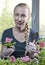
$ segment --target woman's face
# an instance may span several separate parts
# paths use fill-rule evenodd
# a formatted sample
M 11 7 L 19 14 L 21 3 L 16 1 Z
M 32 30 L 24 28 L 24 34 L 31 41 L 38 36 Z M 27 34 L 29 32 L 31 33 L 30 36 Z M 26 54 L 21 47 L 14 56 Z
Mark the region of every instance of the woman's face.
M 21 29 L 25 28 L 25 26 L 29 18 L 29 15 L 28 8 L 24 6 L 18 6 L 18 8 L 17 6 L 15 10 L 14 17 L 15 23 L 18 28 L 23 28 Z

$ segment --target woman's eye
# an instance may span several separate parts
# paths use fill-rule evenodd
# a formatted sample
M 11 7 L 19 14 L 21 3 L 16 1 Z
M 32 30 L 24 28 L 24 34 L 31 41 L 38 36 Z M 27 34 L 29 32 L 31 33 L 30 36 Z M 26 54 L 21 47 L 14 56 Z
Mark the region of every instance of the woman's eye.
M 15 16 L 19 16 L 19 14 L 15 14 Z
M 23 17 L 26 17 L 26 15 L 24 14 L 20 15 Z

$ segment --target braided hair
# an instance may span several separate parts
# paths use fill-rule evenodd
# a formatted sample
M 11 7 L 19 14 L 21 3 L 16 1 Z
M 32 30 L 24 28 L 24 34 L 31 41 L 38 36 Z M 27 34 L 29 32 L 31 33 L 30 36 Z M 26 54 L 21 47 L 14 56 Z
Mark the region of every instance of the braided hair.
M 26 46 L 29 44 L 29 30 L 28 23 L 26 23 L 25 30 L 25 34 Z M 25 56 L 27 53 L 27 49 L 25 52 Z

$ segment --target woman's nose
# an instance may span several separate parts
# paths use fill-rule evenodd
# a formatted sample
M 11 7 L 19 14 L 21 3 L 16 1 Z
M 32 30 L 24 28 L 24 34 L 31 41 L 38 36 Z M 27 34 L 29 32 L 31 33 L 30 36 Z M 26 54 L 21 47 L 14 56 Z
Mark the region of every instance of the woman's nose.
M 21 21 L 21 17 L 19 17 L 19 21 Z

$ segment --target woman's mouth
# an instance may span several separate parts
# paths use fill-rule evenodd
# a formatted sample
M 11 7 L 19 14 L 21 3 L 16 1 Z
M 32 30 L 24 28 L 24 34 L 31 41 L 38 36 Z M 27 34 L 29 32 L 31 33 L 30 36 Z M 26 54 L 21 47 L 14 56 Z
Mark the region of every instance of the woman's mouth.
M 24 22 L 20 23 L 16 23 L 19 25 L 22 25 Z

